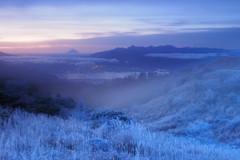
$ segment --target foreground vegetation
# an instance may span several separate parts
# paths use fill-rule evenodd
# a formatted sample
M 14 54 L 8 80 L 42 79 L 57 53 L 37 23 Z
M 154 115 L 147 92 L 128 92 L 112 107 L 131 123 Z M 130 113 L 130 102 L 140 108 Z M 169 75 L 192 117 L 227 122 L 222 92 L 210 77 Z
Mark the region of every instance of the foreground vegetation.
M 180 159 L 185 160 L 189 159 L 226 160 L 237 160 L 240 156 L 240 150 L 225 146 L 210 144 L 204 144 L 194 140 L 185 138 L 179 138 L 164 134 L 155 133 L 148 130 L 147 129 L 122 115 L 115 112 L 101 112 L 88 114 L 91 119 L 81 118 L 60 118 L 56 116 L 49 116 L 41 114 L 35 115 L 37 114 L 28 113 L 20 110 L 16 110 L 10 113 L 10 111 L 5 109 L 1 109 L 1 115 L 5 115 L 4 119 L 2 118 L 0 129 L 0 159 L 19 159 L 34 159 L 39 160 L 48 159 L 64 159 L 68 160 L 79 159 L 104 159 L 108 160 L 123 159 L 150 159 L 154 160 L 159 159 L 167 160 L 174 159 Z M 120 118 L 117 118 L 119 114 Z

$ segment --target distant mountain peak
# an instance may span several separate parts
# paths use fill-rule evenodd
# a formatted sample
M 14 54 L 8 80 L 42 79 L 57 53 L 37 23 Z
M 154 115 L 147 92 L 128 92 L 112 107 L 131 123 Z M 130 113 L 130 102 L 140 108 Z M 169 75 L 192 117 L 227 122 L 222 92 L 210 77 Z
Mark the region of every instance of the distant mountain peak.
M 134 45 L 131 46 L 127 48 L 136 48 L 136 46 Z
M 166 46 L 162 46 L 164 47 L 173 48 L 177 48 L 175 46 L 171 45 L 164 45 Z
M 67 54 L 80 54 L 77 50 L 73 49 L 72 49 L 68 51 Z

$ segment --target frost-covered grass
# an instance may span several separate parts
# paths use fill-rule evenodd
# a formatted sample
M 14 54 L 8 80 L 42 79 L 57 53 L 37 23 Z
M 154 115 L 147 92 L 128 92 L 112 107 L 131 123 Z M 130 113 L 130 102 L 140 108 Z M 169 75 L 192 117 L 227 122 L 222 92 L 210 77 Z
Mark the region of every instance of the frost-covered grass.
M 150 127 L 159 131 L 168 132 L 180 136 L 190 136 L 201 140 L 215 142 L 223 142 L 231 145 L 240 146 L 240 68 L 240 58 L 233 58 L 231 59 L 225 59 L 205 66 L 200 68 L 173 74 L 159 81 L 159 96 L 144 104 L 139 105 L 132 108 L 132 111 L 126 110 L 131 115 L 138 119 L 143 121 Z
M 156 160 L 191 160 L 195 159 L 204 160 L 238 160 L 240 156 L 240 150 L 224 146 L 209 144 L 204 144 L 191 139 L 174 137 L 169 135 L 152 132 L 137 123 L 124 123 L 119 120 L 109 120 L 110 122 L 99 125 L 94 125 L 95 121 L 91 120 L 84 121 L 79 119 L 71 118 L 64 119 L 57 117 L 51 117 L 44 115 L 37 115 L 17 110 L 0 123 L 0 159 L 9 160 L 15 159 L 18 160 L 41 160 L 62 159 L 67 160 L 82 159 L 86 160 L 91 159 L 107 160 L 114 159 L 124 160 L 133 159 L 140 159 L 145 160 L 149 159 Z

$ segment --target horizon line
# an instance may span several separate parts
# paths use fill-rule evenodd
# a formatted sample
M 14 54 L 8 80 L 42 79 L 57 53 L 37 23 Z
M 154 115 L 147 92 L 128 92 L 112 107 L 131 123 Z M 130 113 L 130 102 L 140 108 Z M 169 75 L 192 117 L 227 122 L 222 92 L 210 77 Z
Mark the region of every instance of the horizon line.
M 74 49 L 74 48 L 67 50 L 69 51 L 64 52 L 7 52 L 0 50 L 0 53 L 9 54 L 26 54 L 24 55 L 31 54 L 36 54 L 34 55 L 39 54 L 41 55 L 46 54 L 66 54 L 70 51 L 73 50 L 77 51 L 78 53 L 75 54 L 80 54 L 84 55 L 93 54 L 95 53 L 108 51 L 113 50 L 119 48 L 127 49 L 131 47 L 141 47 L 145 48 L 154 47 L 160 47 L 171 46 L 177 48 L 196 48 L 194 49 L 199 48 L 200 50 L 200 48 L 217 49 L 229 50 L 233 51 L 240 50 L 240 48 L 238 49 L 230 49 L 215 47 L 209 47 L 205 46 L 199 47 L 192 47 L 188 46 L 182 47 L 177 47 L 174 45 L 169 44 L 163 45 L 147 45 L 149 46 L 136 45 L 132 44 L 134 45 L 130 45 L 127 47 L 113 47 L 112 49 L 108 49 L 100 51 L 90 52 L 89 53 L 85 52 L 79 52 L 78 49 Z M 69 54 L 71 54 L 70 52 Z

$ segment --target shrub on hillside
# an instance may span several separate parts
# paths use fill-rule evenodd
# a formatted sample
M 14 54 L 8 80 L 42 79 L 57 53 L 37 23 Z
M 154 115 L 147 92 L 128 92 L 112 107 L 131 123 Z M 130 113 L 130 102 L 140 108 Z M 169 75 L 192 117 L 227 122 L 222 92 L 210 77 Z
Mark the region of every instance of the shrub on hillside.
M 9 109 L 6 109 L 1 106 L 0 107 L 0 129 L 2 125 L 3 125 L 4 121 L 8 120 L 10 117 L 13 111 Z
M 69 98 L 62 98 L 59 94 L 55 97 L 50 96 L 50 94 L 46 92 L 41 91 L 38 87 L 37 85 L 29 83 L 16 81 L 14 80 L 0 80 L 0 105 L 1 105 L 6 108 L 6 107 L 14 109 L 18 108 L 23 109 L 29 112 L 36 113 L 42 113 L 50 115 L 58 115 L 62 109 L 71 109 L 76 108 L 77 104 L 73 99 Z
M 93 122 L 93 128 L 98 127 L 100 127 L 102 125 L 115 126 L 115 127 L 117 126 L 116 121 L 119 125 L 124 124 L 122 125 L 131 124 L 133 121 L 134 123 L 134 120 L 128 117 L 124 114 L 122 112 L 110 111 L 106 110 L 104 111 L 96 112 L 92 112 L 90 120 L 91 119 Z

